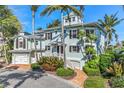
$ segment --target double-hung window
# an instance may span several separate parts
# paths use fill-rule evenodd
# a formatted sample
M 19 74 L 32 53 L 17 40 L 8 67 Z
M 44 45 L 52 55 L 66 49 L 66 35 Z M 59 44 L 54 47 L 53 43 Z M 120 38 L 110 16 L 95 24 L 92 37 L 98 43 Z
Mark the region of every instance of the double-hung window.
M 78 53 L 80 50 L 79 46 L 70 46 L 69 49 L 70 52 L 74 52 Z
M 88 36 L 90 34 L 94 34 L 94 30 L 92 29 L 86 29 L 86 36 Z
M 52 39 L 52 33 L 45 33 L 45 38 L 46 40 L 51 39 Z
M 70 30 L 70 39 L 74 38 L 78 38 L 78 35 L 79 31 L 77 30 Z

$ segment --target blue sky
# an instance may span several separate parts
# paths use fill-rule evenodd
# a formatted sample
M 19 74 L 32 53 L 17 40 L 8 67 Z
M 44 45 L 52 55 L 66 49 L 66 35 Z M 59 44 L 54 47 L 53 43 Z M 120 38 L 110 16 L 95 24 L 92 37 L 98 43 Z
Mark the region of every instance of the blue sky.
M 99 19 L 103 19 L 104 15 L 106 14 L 111 15 L 109 14 L 113 14 L 117 12 L 118 12 L 118 18 L 124 18 L 124 9 L 123 11 L 122 6 L 118 6 L 102 5 L 88 5 L 90 6 L 85 6 L 84 17 L 84 22 L 92 22 L 96 21 L 95 22 Z M 20 21 L 23 26 L 23 30 L 27 32 L 31 32 L 31 20 L 32 18 L 31 13 L 30 6 L 26 5 L 28 6 L 24 5 L 13 5 L 9 6 L 9 7 L 17 17 Z M 47 6 L 41 6 L 36 13 L 36 23 L 35 25 L 37 29 L 39 27 L 46 28 L 46 26 L 47 24 L 55 19 L 60 19 L 60 13 L 58 12 L 51 13 L 53 14 L 49 16 L 40 16 L 40 12 Z M 120 41 L 124 40 L 124 30 L 123 32 L 124 26 L 124 21 L 122 22 L 117 26 L 115 27 L 117 31 L 117 33 L 119 36 L 119 41 Z M 114 44 L 114 41 L 113 42 Z

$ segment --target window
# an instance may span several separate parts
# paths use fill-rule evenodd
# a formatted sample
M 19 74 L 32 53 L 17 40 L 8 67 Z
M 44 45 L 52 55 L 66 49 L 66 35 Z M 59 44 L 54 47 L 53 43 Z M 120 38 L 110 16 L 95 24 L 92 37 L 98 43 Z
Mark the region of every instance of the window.
M 55 34 L 57 34 L 57 31 L 55 31 Z
M 17 38 L 16 41 L 16 48 L 21 48 L 25 49 L 26 47 L 26 40 L 23 38 Z
M 79 50 L 79 46 L 70 46 L 69 51 L 72 52 L 79 52 L 80 48 Z
M 36 41 L 36 45 L 38 45 L 38 41 Z
M 31 57 L 35 58 L 35 51 L 32 51 L 31 53 Z
M 72 17 L 72 21 L 74 22 L 75 21 L 75 17 Z
M 50 46 L 45 46 L 45 50 L 48 51 L 50 50 Z
M 89 30 L 91 29 L 86 29 L 86 36 L 88 36 L 90 34 L 94 34 L 94 30 L 93 29 Z
M 65 19 L 65 23 L 69 22 L 68 21 L 68 19 Z
M 19 47 L 22 48 L 23 46 L 23 42 L 21 40 L 19 43 Z
M 51 39 L 52 39 L 52 33 L 45 33 L 45 38 L 46 40 Z
M 74 38 L 78 38 L 78 32 L 80 31 L 76 30 L 70 30 L 70 39 Z

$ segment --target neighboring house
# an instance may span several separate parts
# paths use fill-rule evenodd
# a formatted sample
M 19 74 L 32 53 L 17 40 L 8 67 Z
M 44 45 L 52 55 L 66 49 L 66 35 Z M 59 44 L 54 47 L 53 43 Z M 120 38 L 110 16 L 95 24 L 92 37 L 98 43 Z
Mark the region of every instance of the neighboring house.
M 34 36 L 36 40 L 36 47 L 38 54 L 37 52 L 38 58 L 41 56 L 41 52 L 42 52 L 40 48 L 42 47 L 40 47 L 41 39 L 42 39 L 41 36 L 32 35 L 26 32 L 21 32 L 16 36 L 14 38 L 14 50 L 9 51 L 12 53 L 12 64 L 28 64 L 36 62 L 36 59 L 34 51 L 35 50 L 34 41 Z
M 87 40 L 85 36 L 83 39 L 84 39 L 84 43 L 78 38 L 78 34 L 80 29 L 82 28 L 86 33 L 86 35 L 90 33 L 97 35 L 97 39 L 96 43 L 95 40 L 92 45 L 93 45 L 96 50 L 98 54 L 103 52 L 104 50 L 104 34 L 98 29 L 99 27 L 100 26 L 96 23 L 81 23 L 81 21 L 80 17 L 77 16 L 72 13 L 70 13 L 70 20 L 67 20 L 67 16 L 65 16 L 63 17 L 64 29 L 65 47 L 65 51 L 67 63 L 67 65 L 73 68 L 77 68 L 82 69 L 82 67 L 85 63 L 86 59 L 84 55 L 84 49 L 87 45 L 91 45 L 90 44 Z M 38 58 L 42 56 L 56 56 L 60 58 L 63 58 L 63 51 L 62 40 L 61 27 L 56 27 L 52 28 L 49 28 L 45 30 L 42 31 L 38 31 L 35 33 L 37 49 L 38 53 Z M 33 57 L 31 51 L 34 50 L 34 42 L 32 41 L 34 36 L 32 35 L 28 35 L 23 32 L 24 33 L 21 33 L 17 36 L 15 37 L 14 44 L 14 50 L 10 51 L 12 52 L 12 63 L 15 64 L 28 64 L 31 62 L 35 62 L 36 60 L 35 56 L 33 54 Z M 42 37 L 42 41 L 41 39 Z

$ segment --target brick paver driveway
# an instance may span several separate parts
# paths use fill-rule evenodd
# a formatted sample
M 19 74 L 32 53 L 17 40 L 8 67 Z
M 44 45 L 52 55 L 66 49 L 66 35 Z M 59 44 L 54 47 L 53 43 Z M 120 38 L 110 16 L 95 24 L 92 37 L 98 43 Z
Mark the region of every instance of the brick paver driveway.
M 69 82 L 65 80 L 58 77 L 53 76 L 48 74 L 42 73 L 42 75 L 38 78 L 35 80 L 34 76 L 33 78 L 34 74 L 31 72 L 27 71 L 27 72 L 16 70 L 5 70 L 1 71 L 0 69 L 0 81 L 4 86 L 5 87 L 21 88 L 74 88 L 75 86 Z

